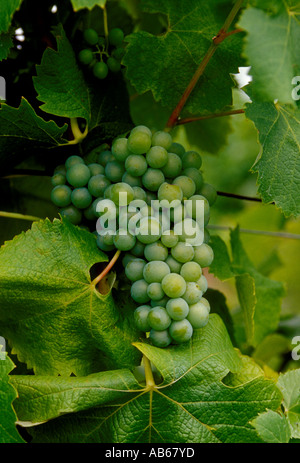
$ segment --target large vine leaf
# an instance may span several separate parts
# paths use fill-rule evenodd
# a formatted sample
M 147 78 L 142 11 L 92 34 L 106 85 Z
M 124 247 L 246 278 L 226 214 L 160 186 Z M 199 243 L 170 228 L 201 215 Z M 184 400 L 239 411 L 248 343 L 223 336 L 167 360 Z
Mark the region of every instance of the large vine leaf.
M 298 0 L 277 0 L 268 3 L 266 6 L 264 2 L 254 1 L 255 7 L 248 7 L 243 13 L 239 21 L 239 26 L 247 31 L 245 42 L 244 52 L 248 60 L 253 78 L 252 91 L 253 89 L 253 99 L 257 101 L 268 101 L 272 102 L 276 99 L 283 104 L 293 103 L 292 92 L 292 81 L 293 77 L 300 74 L 300 51 L 299 47 L 300 37 L 299 17 L 300 13 L 299 4 Z
M 17 393 L 13 386 L 9 382 L 9 375 L 10 371 L 14 368 L 14 364 L 6 354 L 5 357 L 0 356 L 0 443 L 20 443 L 24 442 L 17 431 L 15 424 L 17 420 L 17 417 L 14 410 L 12 406 L 12 402 L 16 399 Z
M 218 33 L 232 7 L 232 3 L 216 0 L 208 2 L 172 0 L 145 0 L 142 4 L 144 10 L 150 13 L 162 13 L 167 16 L 168 26 L 166 32 L 158 36 L 142 31 L 133 34 L 127 37 L 128 44 L 126 54 L 122 62 L 127 66 L 127 76 L 139 94 L 151 90 L 156 101 L 160 101 L 164 106 L 175 107 L 182 95 L 212 42 L 212 38 Z M 191 114 L 217 111 L 232 103 L 232 90 L 233 84 L 230 74 L 238 72 L 238 68 L 242 63 L 240 56 L 242 41 L 241 35 L 237 34 L 230 37 L 224 41 L 216 52 L 189 98 L 185 108 Z
M 105 7 L 107 0 L 71 0 L 74 10 L 76 11 L 83 8 L 87 8 L 92 9 L 93 7 L 97 5 L 103 8 Z
M 133 310 L 126 301 L 126 292 L 114 301 L 111 292 L 104 296 L 100 294 L 91 280 L 90 269 L 94 264 L 107 261 L 107 257 L 98 250 L 94 235 L 66 222 L 55 219 L 52 224 L 49 220 L 34 223 L 32 229 L 14 238 L 0 249 L 0 331 L 12 347 L 12 353 L 17 353 L 20 361 L 24 362 L 38 374 L 71 374 L 84 375 L 100 370 L 117 368 L 122 366 L 130 367 L 138 361 L 139 355 L 131 344 L 138 338 L 132 318 Z
M 247 117 L 253 121 L 259 133 L 259 139 L 262 149 L 261 154 L 252 168 L 254 172 L 258 172 L 258 191 L 264 202 L 268 203 L 273 202 L 278 206 L 287 217 L 291 215 L 298 216 L 300 213 L 300 185 L 299 181 L 300 171 L 300 108 L 295 108 L 288 106 L 283 106 L 276 103 L 253 103 L 247 106 L 246 113 Z
M 197 443 L 202 442 L 259 442 L 254 429 L 247 423 L 267 408 L 276 409 L 281 401 L 281 395 L 272 381 L 266 379 L 256 371 L 243 382 L 234 387 L 226 385 L 222 381 L 230 371 L 240 374 L 243 365 L 238 354 L 233 348 L 224 325 L 219 317 L 213 313 L 207 326 L 196 331 L 192 341 L 184 346 L 175 346 L 165 349 L 156 348 L 146 343 L 135 343 L 136 347 L 154 364 L 163 377 L 163 382 L 153 386 L 138 384 L 133 374 L 126 370 L 95 374 L 84 378 L 74 378 L 24 377 L 16 376 L 12 379 L 19 392 L 20 397 L 15 403 L 20 419 L 34 423 L 50 420 L 48 423 L 28 428 L 34 436 L 34 442 L 116 442 L 120 443 L 137 442 Z
M 46 112 L 58 116 L 72 118 L 84 118 L 89 124 L 90 118 L 90 95 L 81 70 L 79 69 L 73 49 L 62 27 L 63 26 L 59 26 L 56 31 L 57 50 L 47 48 L 44 53 L 42 59 L 41 64 L 36 67 L 37 72 L 37 76 L 33 78 L 35 88 L 38 94 L 38 99 L 44 103 L 40 108 Z
M 15 11 L 19 8 L 22 1 L 23 0 L 5 0 L 0 3 L 0 32 L 7 32 L 11 23 L 12 18 Z
M 0 33 L 0 61 L 6 59 L 8 56 L 10 48 L 13 46 L 13 42 L 12 40 L 11 33 L 9 32 L 5 33 Z M 0 96 L 1 98 L 1 94 Z
M 14 108 L 4 104 L 1 105 L 0 114 L 0 160 L 1 168 L 5 169 L 16 165 L 28 156 L 28 154 L 32 155 L 33 151 L 47 149 L 55 147 L 65 142 L 62 137 L 67 128 L 67 125 L 60 127 L 53 121 L 46 121 L 37 115 L 26 99 L 22 98 L 19 108 Z
M 239 299 L 243 313 L 246 338 L 248 345 L 256 346 L 263 340 L 265 336 L 277 329 L 279 321 L 281 308 L 281 300 L 284 294 L 284 288 L 282 283 L 271 279 L 263 275 L 256 269 L 246 253 L 240 240 L 238 228 L 231 232 L 231 239 L 232 259 L 230 259 L 226 245 L 219 236 L 212 236 L 211 241 L 215 256 L 214 260 L 210 267 L 210 271 L 221 280 L 226 280 L 234 277 L 236 281 L 236 286 Z

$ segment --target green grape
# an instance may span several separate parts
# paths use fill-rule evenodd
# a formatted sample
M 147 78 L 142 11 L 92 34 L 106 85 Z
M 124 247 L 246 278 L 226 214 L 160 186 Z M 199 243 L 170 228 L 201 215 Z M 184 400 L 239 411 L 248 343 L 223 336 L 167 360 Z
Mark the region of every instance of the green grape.
M 162 299 L 158 300 L 151 300 L 150 303 L 151 307 L 161 306 L 162 307 L 166 307 L 167 301 L 168 303 L 169 299 L 168 297 L 164 295 L 164 297 Z M 155 283 L 150 283 L 153 284 Z
M 96 216 L 94 208 L 94 203 L 93 203 L 83 211 L 84 216 L 87 220 L 91 221 L 96 219 Z
M 209 230 L 208 232 L 207 228 L 204 228 L 204 237 L 203 241 L 206 245 L 207 244 L 209 243 L 211 238 L 210 235 Z
M 124 39 L 124 32 L 119 28 L 114 28 L 110 30 L 108 35 L 109 43 L 114 46 L 117 47 L 121 45 Z
M 175 246 L 171 248 L 171 256 L 179 262 L 184 263 L 188 262 L 192 260 L 194 256 L 194 249 L 192 245 L 184 242 L 179 241 Z
M 92 50 L 88 49 L 84 49 L 80 51 L 78 55 L 78 58 L 81 63 L 85 65 L 89 65 L 93 60 L 94 56 Z
M 193 334 L 193 328 L 191 324 L 187 319 L 182 319 L 184 320 L 174 321 L 172 322 L 169 328 L 169 333 L 172 339 L 178 343 L 184 343 L 190 340 Z
M 73 205 L 79 209 L 86 209 L 92 202 L 92 197 L 88 189 L 84 187 L 80 187 L 82 188 L 76 188 L 72 191 L 71 198 Z
M 200 155 L 200 154 L 195 151 L 188 151 L 183 155 L 182 160 L 183 169 L 193 167 L 197 169 L 198 169 L 201 167 L 202 163 L 202 159 Z
M 209 317 L 209 312 L 206 306 L 200 302 L 198 302 L 195 304 L 190 305 L 189 309 L 189 313 L 186 319 L 190 322 L 194 329 L 202 328 L 203 327 L 208 323 Z
M 153 200 L 154 202 L 157 198 L 155 193 L 150 191 L 146 191 L 146 195 L 147 197 L 146 202 L 150 207 Z
M 151 330 L 151 326 L 149 324 L 148 319 L 148 315 L 151 309 L 152 308 L 148 305 L 142 305 L 138 307 L 137 307 L 134 312 L 134 321 L 136 326 L 139 330 L 144 332 L 148 332 Z
M 98 198 L 93 202 L 95 214 L 97 217 L 101 217 L 105 214 L 106 219 L 109 221 L 114 221 L 117 215 L 117 211 L 114 202 L 109 199 Z
M 51 179 L 51 183 L 54 187 L 60 185 L 65 185 L 66 181 L 66 175 L 58 172 L 53 175 Z
M 110 198 L 116 205 L 120 205 L 124 206 L 129 204 L 134 198 L 134 192 L 131 186 L 125 183 L 121 182 L 113 184 L 113 185 L 110 192 Z
M 71 155 L 73 156 L 68 157 L 65 163 L 65 167 L 67 170 L 71 168 L 73 165 L 78 164 L 84 164 L 84 160 L 79 156 L 75 155 Z
M 189 306 L 186 301 L 182 298 L 176 298 L 172 299 L 169 299 L 169 300 L 166 305 L 166 309 L 168 313 L 172 320 L 182 320 L 187 317 L 187 316 L 189 312 Z
M 136 234 L 137 239 L 141 242 L 145 244 L 149 244 L 159 240 L 162 233 L 160 221 L 153 217 L 142 217 L 137 228 L 135 232 Z
M 106 164 L 105 169 L 105 174 L 108 179 L 112 182 L 121 182 L 123 174 L 124 174 L 125 170 L 123 164 L 117 161 L 111 161 Z
M 169 255 L 165 261 L 168 266 L 169 266 L 171 272 L 174 273 L 178 273 L 179 275 L 182 265 L 183 264 L 179 262 L 170 255 Z
M 162 131 L 158 131 L 154 133 L 152 137 L 152 146 L 160 146 L 164 148 L 168 151 L 172 144 L 172 139 L 171 135 L 167 132 Z
M 135 127 L 131 130 L 131 134 L 138 132 L 143 132 L 147 134 L 152 138 L 152 133 L 150 129 L 146 126 L 142 125 L 140 125 Z
M 185 148 L 179 143 L 173 142 L 169 149 L 169 152 L 172 153 L 177 154 L 181 159 L 185 153 Z
M 172 320 L 164 307 L 156 306 L 157 307 L 152 307 L 148 315 L 148 322 L 152 329 L 156 330 L 157 331 L 162 331 L 167 329 L 170 325 Z
M 153 345 L 160 348 L 168 347 L 171 343 L 172 339 L 169 334 L 168 330 L 159 331 L 151 329 L 151 330 L 149 334 L 149 338 Z
M 201 188 L 200 190 L 200 194 L 204 196 L 208 201 L 210 206 L 211 206 L 216 202 L 217 196 L 217 192 L 215 188 L 211 185 L 207 183 L 204 183 Z
M 71 205 L 69 206 L 64 208 L 60 210 L 60 215 L 64 218 L 66 219 L 73 224 L 76 225 L 80 224 L 80 223 L 82 219 L 82 212 L 78 210 L 75 206 Z
M 125 253 L 124 254 L 122 258 L 122 264 L 125 269 L 127 265 L 127 264 L 133 260 L 134 260 L 137 258 L 131 254 L 132 253 L 127 252 Z
M 64 185 L 59 185 L 55 187 L 54 187 L 51 193 L 51 199 L 54 204 L 59 207 L 65 207 L 71 204 L 71 197 L 72 191 L 68 186 Z
M 179 221 L 174 224 L 174 230 L 175 234 L 179 236 L 179 241 L 181 241 L 191 245 L 196 246 L 203 242 L 203 233 L 200 228 L 199 224 L 194 220 L 190 218 L 186 218 L 182 221 Z
M 105 171 L 103 166 L 97 163 L 92 163 L 87 165 L 90 171 L 92 177 L 100 174 L 104 174 Z
M 117 161 L 122 162 L 130 155 L 130 151 L 128 150 L 127 143 L 127 138 L 118 138 L 113 142 L 112 147 L 112 153 Z
M 197 279 L 197 284 L 198 284 L 203 294 L 207 291 L 208 287 L 208 283 L 207 280 L 204 275 L 201 275 L 201 276 L 198 281 Z
M 187 282 L 186 289 L 186 290 L 182 297 L 189 305 L 194 304 L 200 301 L 203 294 L 203 293 L 199 285 L 195 282 Z
M 147 196 L 145 191 L 139 186 L 135 186 L 133 187 L 132 187 L 134 194 L 134 200 L 140 200 L 146 202 Z
M 170 152 L 168 154 L 168 158 L 167 163 L 163 166 L 162 171 L 166 178 L 174 179 L 179 176 L 182 170 L 182 162 L 180 158 L 176 153 Z
M 111 72 L 116 73 L 120 71 L 121 69 L 121 65 L 119 61 L 113 57 L 109 57 L 107 61 L 107 65 L 108 67 Z
M 194 282 L 198 281 L 202 274 L 202 270 L 199 264 L 195 263 L 197 262 L 190 261 L 183 264 L 181 269 L 180 271 L 180 275 L 184 278 L 186 282 Z
M 135 258 L 137 259 L 133 259 L 128 263 L 127 264 L 125 268 L 125 274 L 129 280 L 134 282 L 135 281 L 143 279 L 143 270 L 146 264 L 146 262 L 142 259 Z
M 104 191 L 104 198 L 106 199 L 110 199 L 111 190 L 113 186 L 113 184 L 111 184 L 107 186 Z
M 61 165 L 57 166 L 54 170 L 54 174 L 64 174 L 62 175 L 66 176 L 66 172 L 67 170 L 65 166 L 66 165 Z
M 67 171 L 66 177 L 69 184 L 76 188 L 82 187 L 87 185 L 90 179 L 91 175 L 89 168 L 86 165 L 82 164 L 75 164 L 70 167 Z
M 127 230 L 123 229 L 119 229 L 116 233 L 113 241 L 116 248 L 122 251 L 128 251 L 132 249 L 135 244 L 136 240 L 135 236 L 131 235 Z
M 158 169 L 148 168 L 147 170 L 142 177 L 142 182 L 144 187 L 152 192 L 157 191 L 161 185 L 165 182 L 165 178 L 163 173 L 162 171 Z
M 83 35 L 85 41 L 90 45 L 96 45 L 98 42 L 98 36 L 97 32 L 93 29 L 91 28 L 87 28 L 89 29 L 84 30 Z
M 176 185 L 173 185 L 165 182 L 160 185 L 157 195 L 159 201 L 163 201 L 164 200 L 170 203 L 173 201 L 179 201 L 181 202 L 183 198 L 183 193 L 180 187 Z
M 134 131 L 131 131 L 131 132 L 128 139 L 128 149 L 134 154 L 139 155 L 144 154 L 148 152 L 151 146 L 151 136 L 143 130 L 138 130 Z
M 204 243 L 199 246 L 195 246 L 194 250 L 195 252 L 193 260 L 198 263 L 202 268 L 210 266 L 213 261 L 214 257 L 214 253 L 212 248 L 208 245 Z
M 173 184 L 179 186 L 182 190 L 184 199 L 185 198 L 189 198 L 194 194 L 196 190 L 196 186 L 194 181 L 190 178 L 184 175 L 183 175 L 174 179 Z
M 173 273 L 168 273 L 163 279 L 161 284 L 164 291 L 167 296 L 171 298 L 178 298 L 182 296 L 186 290 L 186 283 L 183 277 L 180 275 Z
M 114 244 L 108 244 L 107 242 L 106 235 L 98 235 L 97 240 L 97 245 L 99 249 L 105 252 L 109 252 L 115 249 L 115 248 Z
M 94 66 L 93 67 L 93 73 L 95 77 L 101 80 L 105 79 L 107 77 L 108 73 L 108 68 L 107 64 L 101 61 L 102 62 L 96 62 Z
M 162 244 L 168 248 L 172 248 L 173 247 L 178 243 L 179 239 L 177 235 L 175 235 L 174 230 L 165 230 L 161 236 L 161 240 Z
M 204 196 L 200 195 L 194 195 L 189 198 L 189 200 L 185 203 L 185 207 L 187 215 L 192 218 L 198 221 L 199 215 L 200 215 L 202 210 L 203 210 L 204 214 L 204 225 L 207 225 L 208 222 L 210 217 L 210 207 L 208 201 Z M 204 209 L 201 208 L 202 204 L 200 201 L 204 201 L 203 202 Z
M 147 170 L 147 163 L 145 157 L 141 155 L 139 155 L 133 154 L 135 155 L 130 155 L 126 158 L 125 163 L 125 168 L 128 173 L 133 176 L 137 177 L 141 177 Z
M 133 283 L 131 287 L 131 296 L 134 301 L 140 304 L 144 304 L 148 302 L 150 298 L 149 297 L 147 293 L 148 283 L 143 279 L 133 282 Z
M 89 181 L 88 184 L 88 189 L 91 195 L 95 197 L 98 197 L 103 196 L 106 189 L 111 183 L 103 174 L 97 174 L 99 175 L 92 176 Z
M 145 258 L 149 261 L 157 261 L 162 260 L 160 261 L 165 261 L 168 255 L 168 249 L 159 241 L 152 243 L 145 246 L 144 252 Z
M 125 49 L 121 47 L 119 47 L 115 48 L 112 52 L 112 55 L 116 60 L 121 61 L 125 53 Z
M 196 187 L 196 191 L 200 190 L 202 188 L 203 182 L 203 177 L 200 171 L 197 169 L 193 167 L 188 167 L 190 168 L 186 168 L 183 172 L 183 175 L 188 177 L 192 179 L 194 182 Z
M 210 304 L 208 300 L 206 298 L 202 297 L 200 300 L 200 301 L 207 309 L 209 313 L 211 309 Z
M 170 269 L 168 265 L 164 262 L 162 261 L 151 261 L 146 264 L 143 271 L 143 276 L 145 280 L 148 284 L 150 284 L 154 282 L 158 282 L 161 283 L 165 276 L 169 274 L 170 274 Z
M 98 157 L 98 163 L 102 165 L 104 167 L 106 166 L 108 162 L 114 161 L 115 159 L 111 151 L 107 150 L 105 150 L 100 153 Z
M 143 257 L 144 255 L 145 244 L 142 243 L 137 240 L 135 245 L 131 250 L 131 254 L 137 257 Z
M 153 301 L 158 301 L 164 298 L 165 295 L 160 283 L 156 282 L 149 284 L 147 291 L 149 298 Z
M 122 182 L 126 183 L 132 187 L 142 187 L 142 182 L 140 177 L 137 177 L 133 176 L 127 172 L 125 172 L 122 177 Z
M 159 146 L 152 146 L 146 155 L 146 160 L 148 164 L 150 167 L 158 169 L 163 167 L 164 166 L 165 166 L 168 161 L 168 153 L 163 147 Z

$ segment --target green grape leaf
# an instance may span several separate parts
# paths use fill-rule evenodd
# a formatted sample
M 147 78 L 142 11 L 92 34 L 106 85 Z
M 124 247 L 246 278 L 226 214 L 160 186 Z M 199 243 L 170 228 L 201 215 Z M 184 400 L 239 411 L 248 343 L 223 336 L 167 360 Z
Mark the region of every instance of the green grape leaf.
M 283 104 L 289 104 L 293 103 L 292 92 L 292 81 L 293 77 L 300 74 L 300 51 L 299 47 L 300 37 L 299 18 L 300 12 L 298 0 L 289 0 L 287 1 L 277 0 L 271 3 L 273 11 L 270 11 L 269 6 L 257 1 L 256 8 L 252 7 L 245 9 L 239 21 L 239 26 L 248 32 L 245 41 L 244 53 L 251 68 L 251 75 L 253 76 L 252 93 L 253 100 L 260 101 L 267 101 L 272 102 L 276 99 Z
M 5 354 L 4 359 L 2 353 L 0 353 L 0 443 L 23 443 L 23 440 L 20 436 L 16 429 L 16 425 L 17 417 L 15 412 L 12 406 L 12 403 L 18 395 L 14 387 L 10 384 L 9 379 L 9 374 L 14 367 L 14 365 L 10 358 Z M 0 350 L 1 352 L 1 345 Z
M 237 227 L 236 229 L 231 231 L 231 240 L 232 260 L 229 256 L 226 245 L 220 237 L 216 236 L 211 236 L 211 245 L 214 250 L 215 257 L 213 262 L 210 267 L 210 272 L 223 281 L 235 277 L 238 296 L 243 311 L 245 331 L 248 345 L 257 346 L 266 336 L 277 329 L 279 321 L 281 306 L 281 300 L 284 294 L 284 288 L 282 283 L 273 280 L 260 273 L 254 266 L 245 251 L 239 237 L 239 231 Z
M 91 281 L 90 270 L 95 264 L 107 261 L 107 256 L 98 250 L 94 235 L 67 222 L 56 219 L 52 222 L 48 220 L 33 223 L 32 229 L 8 242 L 0 249 L 0 331 L 12 347 L 12 353 L 18 355 L 19 360 L 25 363 L 38 374 L 85 375 L 100 370 L 117 368 L 122 366 L 131 367 L 140 359 L 132 344 L 139 336 L 134 327 L 132 308 L 124 291 L 119 291 L 115 300 L 110 292 L 103 296 Z
M 23 0 L 6 0 L 0 3 L 0 32 L 7 32 L 10 26 L 13 15 L 18 8 L 19 8 L 22 1 Z
M 268 411 L 260 415 L 251 422 L 258 434 L 264 442 L 273 443 L 288 443 L 290 439 L 291 434 L 288 422 L 285 416 L 280 413 L 276 412 L 272 410 L 268 410 Z
M 212 314 L 206 327 L 195 331 L 193 339 L 187 345 L 175 346 L 164 349 L 156 348 L 146 343 L 135 343 L 136 347 L 146 356 L 164 378 L 161 383 L 153 385 L 138 383 L 132 373 L 123 369 L 111 372 L 99 373 L 81 378 L 54 378 L 39 376 L 13 377 L 14 384 L 20 394 L 16 403 L 19 419 L 33 423 L 50 420 L 46 423 L 26 429 L 34 436 L 33 442 L 48 442 L 141 443 L 150 442 L 157 443 L 254 442 L 261 442 L 248 422 L 267 409 L 276 409 L 281 401 L 281 395 L 273 382 L 258 374 L 248 375 L 246 380 L 233 387 L 224 384 L 223 380 L 229 372 L 238 374 L 244 367 L 240 357 L 232 346 L 225 327 L 218 315 Z
M 85 8 L 91 9 L 95 6 L 97 5 L 101 7 L 102 8 L 104 8 L 107 2 L 107 0 L 71 0 L 74 10 L 76 11 L 80 9 Z
M 291 432 L 291 437 L 296 438 L 300 438 L 300 369 L 296 369 L 280 375 L 278 380 L 277 385 L 283 396 L 283 404 L 286 416 L 288 420 L 290 426 Z
M 62 27 L 60 25 L 56 30 L 57 50 L 47 48 L 44 53 L 42 59 L 41 64 L 36 66 L 37 76 L 33 77 L 34 87 L 38 94 L 37 99 L 45 104 L 41 105 L 42 111 L 58 116 L 70 118 L 83 118 L 89 123 L 91 118 L 90 111 L 90 104 L 91 106 L 89 91 L 84 79 L 83 74 L 78 65 L 72 46 L 67 37 Z
M 139 94 L 151 90 L 156 101 L 160 101 L 162 105 L 172 108 L 176 106 L 208 49 L 213 38 L 221 28 L 232 7 L 232 3 L 215 0 L 208 2 L 172 0 L 144 0 L 143 9 L 150 13 L 161 13 L 167 16 L 168 25 L 166 32 L 156 36 L 144 31 L 140 31 L 132 34 L 127 37 L 128 44 L 123 62 L 127 67 L 126 75 Z M 240 55 L 242 44 L 242 34 L 234 34 L 224 41 L 215 53 L 188 100 L 185 109 L 190 115 L 199 114 L 199 110 L 212 113 L 232 104 L 232 91 L 233 83 L 230 73 L 236 73 L 242 61 Z
M 293 215 L 297 217 L 300 213 L 300 186 L 299 182 L 300 168 L 300 159 L 299 154 L 300 146 L 299 142 L 300 138 L 300 108 L 296 109 L 288 106 L 282 106 L 277 103 L 251 103 L 246 110 L 246 116 L 253 121 L 258 131 L 261 148 L 261 153 L 252 168 L 253 172 L 257 172 L 258 176 L 258 191 L 265 203 L 274 202 L 277 207 L 281 209 L 285 216 Z
M 6 33 L 0 33 L 0 61 L 6 59 L 8 56 L 10 49 L 13 45 L 12 37 L 10 32 Z
M 34 110 L 26 99 L 22 98 L 19 108 L 11 107 L 5 104 L 1 104 L 0 115 L 0 160 L 1 168 L 4 169 L 17 165 L 28 156 L 28 154 L 32 155 L 33 151 L 40 151 L 58 146 L 65 141 L 61 138 L 67 129 L 67 125 L 60 127 L 53 121 L 46 121 L 36 114 Z

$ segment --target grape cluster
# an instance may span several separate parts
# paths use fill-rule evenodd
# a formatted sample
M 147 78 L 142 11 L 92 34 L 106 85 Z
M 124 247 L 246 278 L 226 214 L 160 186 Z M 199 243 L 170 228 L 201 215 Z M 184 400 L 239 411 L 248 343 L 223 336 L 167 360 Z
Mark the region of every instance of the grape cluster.
M 171 135 L 163 131 L 152 133 L 146 126 L 138 126 L 132 129 L 128 137 L 120 137 L 114 140 L 110 150 L 107 144 L 89 154 L 97 157 L 95 162 L 88 163 L 78 156 L 70 156 L 64 166 L 57 167 L 52 178 L 53 189 L 51 195 L 52 201 L 60 208 L 60 214 L 79 226 L 84 220 L 89 224 L 97 224 L 97 245 L 103 252 L 123 251 L 122 263 L 126 278 L 130 285 L 131 296 L 137 305 L 134 312 L 134 318 L 137 328 L 146 333 L 154 346 L 161 347 L 186 342 L 191 338 L 194 330 L 207 324 L 211 305 L 203 296 L 207 289 L 207 281 L 201 270 L 210 265 L 214 257 L 212 248 L 208 244 L 210 237 L 206 227 L 210 217 L 210 206 L 216 201 L 216 190 L 209 184 L 204 182 L 201 171 L 202 159 L 197 151 L 186 151 L 181 144 L 173 142 Z M 201 222 L 198 215 L 199 200 L 202 206 Z
M 121 67 L 121 61 L 124 55 L 125 51 L 122 46 L 124 38 L 124 32 L 119 28 L 114 28 L 110 30 L 107 38 L 98 35 L 98 33 L 92 28 L 84 29 L 83 38 L 86 44 L 89 46 L 81 50 L 78 55 L 78 60 L 83 64 L 91 68 L 95 77 L 99 79 L 105 79 L 110 71 L 116 73 L 120 71 Z

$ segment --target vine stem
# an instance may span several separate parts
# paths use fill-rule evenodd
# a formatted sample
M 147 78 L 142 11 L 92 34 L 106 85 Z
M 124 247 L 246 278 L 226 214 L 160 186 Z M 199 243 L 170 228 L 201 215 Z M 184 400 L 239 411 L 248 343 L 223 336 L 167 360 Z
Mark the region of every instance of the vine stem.
M 109 32 L 108 27 L 108 21 L 107 10 L 106 5 L 104 5 L 103 10 L 103 20 L 104 32 L 106 44 L 106 51 L 108 47 L 108 36 Z
M 71 128 L 74 138 L 74 140 L 69 141 L 68 144 L 77 144 L 81 142 L 86 136 L 88 132 L 88 127 L 87 125 L 84 132 L 81 132 L 80 128 L 79 127 L 77 118 L 71 118 L 70 120 Z
M 122 251 L 118 250 L 113 257 L 109 263 L 101 273 L 92 281 L 92 285 L 95 286 L 106 276 L 113 267 L 116 262 L 118 259 Z
M 300 240 L 300 235 L 298 234 L 289 233 L 285 232 L 276 232 L 259 230 L 251 229 L 247 229 L 241 228 L 238 230 L 242 233 L 260 235 L 270 236 L 280 238 L 284 238 L 291 239 Z M 233 227 L 228 226 L 214 225 L 208 225 L 207 228 L 213 230 L 227 231 L 231 229 Z
M 246 113 L 244 109 L 238 109 L 236 110 L 232 110 L 215 114 L 211 114 L 200 116 L 193 117 L 180 119 L 180 118 L 177 120 L 175 125 L 181 125 L 193 122 L 210 119 L 228 116 Z
M 38 221 L 42 220 L 41 218 L 29 215 L 24 215 L 24 214 L 8 212 L 0 211 L 0 217 L 10 218 L 14 219 L 18 219 L 30 221 Z
M 230 35 L 240 32 L 240 29 L 236 29 L 228 34 L 228 30 L 242 5 L 243 0 L 237 0 L 231 11 L 226 19 L 224 24 L 218 33 L 212 40 L 212 42 L 203 59 L 183 94 L 177 105 L 173 111 L 166 125 L 166 129 L 171 129 L 177 124 L 179 116 L 189 97 L 196 85 L 198 81 L 203 74 L 209 62 L 213 56 L 219 45 Z
M 155 382 L 153 376 L 150 360 L 144 355 L 143 356 L 143 361 L 145 370 L 145 374 L 146 384 L 149 389 L 153 389 L 155 385 Z

